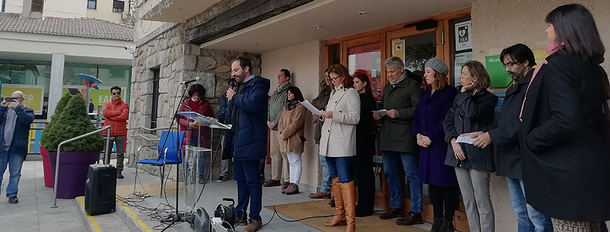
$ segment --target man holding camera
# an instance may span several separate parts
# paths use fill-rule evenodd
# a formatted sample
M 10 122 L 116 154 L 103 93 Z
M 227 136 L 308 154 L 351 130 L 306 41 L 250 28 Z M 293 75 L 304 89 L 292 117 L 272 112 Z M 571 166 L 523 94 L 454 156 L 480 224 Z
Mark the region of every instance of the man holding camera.
M 17 194 L 19 181 L 21 176 L 21 168 L 27 154 L 28 138 L 30 126 L 34 118 L 33 110 L 28 108 L 23 105 L 24 95 L 22 91 L 16 91 L 12 93 L 10 98 L 5 98 L 0 104 L 0 140 L 2 143 L 2 148 L 0 152 L 0 184 L 1 186 L 2 177 L 8 165 L 10 175 L 8 184 L 6 190 L 6 195 L 10 204 L 18 204 Z

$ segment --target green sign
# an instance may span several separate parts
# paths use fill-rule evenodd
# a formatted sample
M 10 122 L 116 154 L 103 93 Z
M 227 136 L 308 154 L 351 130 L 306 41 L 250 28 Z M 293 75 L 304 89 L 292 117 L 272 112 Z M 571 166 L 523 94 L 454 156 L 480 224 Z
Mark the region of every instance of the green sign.
M 490 88 L 506 88 L 511 83 L 512 79 L 508 72 L 506 72 L 505 68 L 498 55 L 491 56 L 486 56 L 485 61 L 486 69 L 490 77 L 491 81 Z

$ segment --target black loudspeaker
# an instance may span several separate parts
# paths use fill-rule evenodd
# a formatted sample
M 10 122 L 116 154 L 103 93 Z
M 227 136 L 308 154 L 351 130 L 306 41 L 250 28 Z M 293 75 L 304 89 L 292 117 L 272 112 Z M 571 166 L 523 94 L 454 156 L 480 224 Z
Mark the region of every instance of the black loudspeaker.
M 93 164 L 89 166 L 87 180 L 86 179 L 85 198 L 85 210 L 88 215 L 96 215 L 114 212 L 116 209 L 115 196 L 116 198 L 116 175 L 117 173 L 116 168 L 110 165 L 98 164 Z

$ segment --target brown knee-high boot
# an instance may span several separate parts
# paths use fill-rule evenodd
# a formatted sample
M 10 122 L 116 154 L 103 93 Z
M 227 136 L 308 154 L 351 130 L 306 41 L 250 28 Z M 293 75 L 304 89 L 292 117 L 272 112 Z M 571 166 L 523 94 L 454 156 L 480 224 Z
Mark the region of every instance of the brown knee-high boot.
M 354 181 L 351 181 L 346 183 L 340 183 L 341 187 L 343 203 L 345 210 L 345 215 L 347 227 L 345 232 L 354 232 L 356 228 L 355 224 L 356 212 L 356 192 L 355 188 Z
M 333 178 L 331 190 L 334 196 L 335 202 L 335 214 L 333 218 L 329 221 L 323 224 L 326 226 L 331 227 L 345 225 L 346 223 L 345 213 L 343 200 L 341 187 L 340 184 L 338 176 L 337 178 Z

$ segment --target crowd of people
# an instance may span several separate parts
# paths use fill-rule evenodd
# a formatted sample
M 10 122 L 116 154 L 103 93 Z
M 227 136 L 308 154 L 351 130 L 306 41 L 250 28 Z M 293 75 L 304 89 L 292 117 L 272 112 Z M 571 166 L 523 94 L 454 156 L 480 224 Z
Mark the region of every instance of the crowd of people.
M 320 191 L 310 194 L 310 198 L 327 198 L 335 209 L 334 217 L 324 224 L 329 227 L 346 225 L 346 231 L 356 231 L 356 217 L 372 215 L 374 206 L 374 181 L 372 169 L 376 126 L 380 126 L 378 150 L 382 153 L 383 167 L 390 193 L 390 209 L 380 215 L 381 220 L 396 218 L 397 225 L 423 224 L 422 213 L 423 184 L 427 184 L 434 217 L 431 231 L 454 231 L 453 220 L 461 192 L 471 231 L 495 231 L 494 210 L 490 194 L 490 173 L 506 177 L 513 210 L 517 213 L 518 231 L 606 231 L 604 220 L 610 219 L 610 170 L 606 168 L 610 160 L 608 145 L 608 104 L 610 93 L 606 72 L 601 67 L 605 51 L 592 15 L 580 4 L 559 6 L 546 16 L 549 57 L 537 67 L 532 50 L 524 44 L 516 44 L 503 50 L 500 59 L 513 80 L 507 88 L 504 101 L 497 114 L 498 97 L 488 90 L 491 80 L 483 64 L 473 60 L 462 64 L 459 87 L 449 86 L 449 68 L 441 59 L 433 58 L 426 61 L 422 80 L 407 74 L 402 59 L 390 56 L 384 63 L 388 82 L 382 92 L 381 104 L 377 104 L 372 94 L 369 76 L 361 73 L 350 75 L 346 67 L 340 64 L 331 65 L 325 72 L 319 88 L 319 94 L 311 103 L 323 113 L 314 114 L 314 138 L 323 170 Z M 306 109 L 299 102 L 304 100 L 301 90 L 290 83 L 291 73 L 283 68 L 278 75 L 278 87 L 267 97 L 269 80 L 250 74 L 250 62 L 242 57 L 235 60 L 232 67 L 233 76 L 240 82 L 239 87 L 229 89 L 226 94 L 229 104 L 222 113 L 231 115 L 234 171 L 238 186 L 239 202 L 237 208 L 238 221 L 247 222 L 246 231 L 260 230 L 261 187 L 282 186 L 282 193 L 294 194 L 299 192 L 304 136 Z M 264 139 L 268 128 L 271 132 L 271 180 L 260 182 L 260 161 L 266 153 Z M 406 176 L 410 202 L 409 210 L 403 211 L 402 171 Z M 250 221 L 245 221 L 248 202 L 250 206 Z M 267 104 L 269 111 L 261 111 Z
M 379 215 L 380 220 L 395 219 L 398 225 L 422 224 L 423 184 L 427 184 L 434 217 L 431 232 L 454 231 L 454 215 L 461 195 L 471 231 L 495 232 L 494 210 L 490 194 L 490 176 L 492 172 L 506 179 L 512 206 L 517 216 L 518 231 L 607 231 L 604 221 L 610 220 L 610 141 L 610 87 L 607 74 L 602 67 L 605 51 L 594 18 L 586 8 L 576 3 L 556 7 L 545 17 L 548 57 L 536 67 L 533 51 L 526 45 L 519 43 L 501 50 L 500 59 L 512 80 L 506 91 L 502 105 L 498 109 L 498 97 L 488 90 L 491 80 L 483 64 L 474 60 L 461 65 L 460 86 L 449 85 L 449 68 L 442 59 L 432 58 L 425 63 L 423 77 L 408 75 L 402 60 L 395 56 L 384 61 L 387 83 L 382 91 L 380 105 L 373 96 L 369 76 L 362 73 L 350 75 L 347 68 L 340 64 L 333 64 L 325 71 L 319 87 L 319 94 L 311 103 L 323 113 L 313 114 L 314 141 L 322 170 L 320 191 L 309 194 L 311 198 L 330 199 L 329 204 L 335 208 L 335 215 L 325 226 L 346 226 L 346 231 L 356 231 L 356 218 L 374 214 L 374 188 L 373 157 L 376 151 L 375 137 L 382 155 L 383 169 L 390 192 L 390 209 Z M 304 133 L 310 113 L 301 103 L 305 100 L 302 91 L 291 83 L 292 76 L 289 70 L 281 69 L 277 75 L 278 87 L 270 93 L 270 80 L 253 74 L 250 59 L 239 57 L 232 61 L 229 88 L 219 99 L 219 112 L 214 117 L 223 123 L 232 124 L 232 128 L 223 132 L 220 183 L 228 176 L 229 164 L 233 160 L 233 178 L 237 181 L 238 201 L 236 208 L 236 222 L 246 224 L 245 231 L 261 230 L 262 187 L 282 186 L 281 192 L 288 195 L 299 193 L 304 145 L 307 140 Z M 10 204 L 18 203 L 17 190 L 29 127 L 33 117 L 32 110 L 23 106 L 23 92 L 15 91 L 11 99 L 0 102 L 0 140 L 4 146 L 0 153 L 0 173 L 9 167 L 10 177 L 6 192 Z M 120 98 L 121 88 L 112 87 L 112 100 L 105 104 L 103 111 L 107 124 L 112 126 L 111 135 L 118 148 L 117 177 L 121 178 L 124 141 L 128 107 Z M 194 111 L 209 117 L 214 116 L 203 85 L 193 84 L 180 105 L 180 111 Z M 179 118 L 180 130 L 185 132 L 184 144 L 210 147 L 209 131 L 188 118 Z M 270 145 L 271 177 L 265 182 L 263 172 L 268 141 Z M 403 172 L 406 177 L 410 203 L 408 210 L 403 212 Z M 204 183 L 203 164 L 199 162 L 199 181 Z

